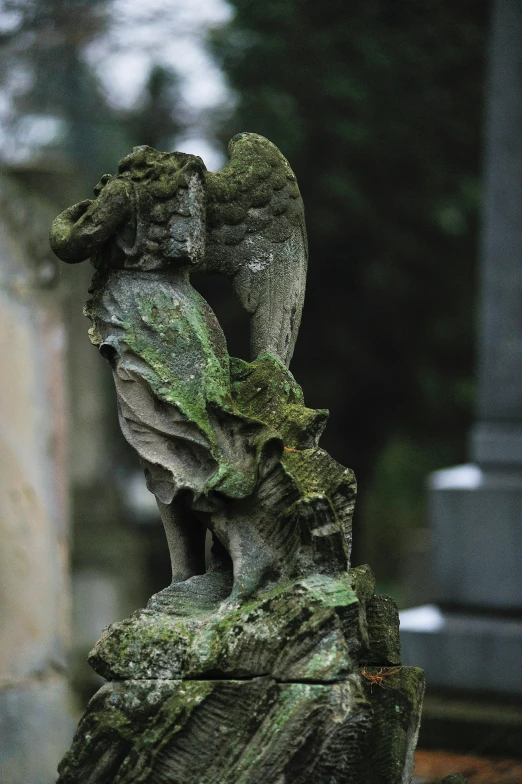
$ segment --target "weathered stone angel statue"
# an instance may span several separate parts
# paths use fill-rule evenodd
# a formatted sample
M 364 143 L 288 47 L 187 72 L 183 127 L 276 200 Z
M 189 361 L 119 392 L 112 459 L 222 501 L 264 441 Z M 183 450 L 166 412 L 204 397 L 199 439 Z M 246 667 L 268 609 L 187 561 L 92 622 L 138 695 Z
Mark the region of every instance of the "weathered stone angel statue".
M 288 369 L 300 322 L 305 283 L 307 249 L 302 200 L 290 165 L 274 145 L 256 134 L 238 134 L 230 143 L 230 161 L 219 173 L 209 173 L 199 157 L 138 147 L 120 162 L 116 176 L 103 176 L 94 198 L 67 209 L 54 221 L 50 243 L 59 257 L 72 264 L 91 257 L 96 270 L 86 311 L 92 322 L 90 338 L 110 364 L 116 388 L 121 429 L 142 460 L 149 490 L 156 496 L 172 560 L 172 584 L 150 599 L 147 607 L 105 629 L 88 658 L 95 671 L 108 680 L 88 704 L 70 751 L 60 763 L 58 784 L 260 784 L 409 784 L 424 686 L 421 670 L 400 666 L 399 617 L 393 599 L 374 595 L 375 584 L 368 566 L 348 569 L 355 477 L 317 446 L 328 412 L 305 408 L 301 390 Z M 190 271 L 196 270 L 228 276 L 251 319 L 251 363 L 229 357 L 225 337 L 209 305 L 190 284 Z M 214 538 L 210 563 L 205 560 L 206 531 Z
M 302 392 L 287 369 L 295 344 L 303 306 L 307 260 L 307 245 L 303 205 L 295 177 L 286 159 L 272 143 L 257 134 L 241 133 L 229 142 L 230 162 L 218 173 L 208 172 L 200 157 L 177 152 L 164 154 L 146 146 L 138 147 L 119 163 L 117 175 L 105 175 L 95 189 L 96 198 L 72 206 L 56 218 L 51 231 L 51 247 L 62 260 L 74 264 L 90 257 L 96 270 L 85 311 L 91 320 L 90 339 L 110 364 L 115 382 L 121 431 L 140 456 L 149 490 L 155 494 L 166 532 L 172 560 L 172 586 L 155 599 L 166 604 L 179 592 L 217 598 L 216 593 L 231 592 L 227 581 L 233 577 L 233 599 L 248 595 L 260 586 L 294 574 L 316 561 L 346 569 L 349 539 L 342 523 L 348 520 L 354 493 L 353 476 L 316 447 L 328 413 L 304 408 Z M 230 277 L 239 300 L 251 317 L 251 364 L 229 357 L 224 335 L 211 308 L 190 284 L 191 269 Z M 207 528 L 214 533 L 213 560 L 205 575 L 205 536 Z

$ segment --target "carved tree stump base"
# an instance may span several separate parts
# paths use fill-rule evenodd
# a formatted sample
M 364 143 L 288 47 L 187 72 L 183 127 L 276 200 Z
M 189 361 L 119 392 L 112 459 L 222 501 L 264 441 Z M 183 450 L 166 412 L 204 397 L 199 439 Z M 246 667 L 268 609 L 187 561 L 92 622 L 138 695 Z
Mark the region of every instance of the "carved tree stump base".
M 280 683 L 269 677 L 240 680 L 204 681 L 136 680 L 108 683 L 93 698 L 79 728 L 81 735 L 61 767 L 60 783 L 87 782 L 123 784 L 249 784 L 378 784 L 408 781 L 411 764 L 410 754 L 416 723 L 417 695 L 422 679 L 421 671 L 404 667 L 401 674 L 388 679 L 381 689 L 362 689 L 360 678 L 354 675 L 336 684 Z
M 400 667 L 397 611 L 391 599 L 373 596 L 373 577 L 366 566 L 335 578 L 319 575 L 291 582 L 240 606 L 221 604 L 214 612 L 185 618 L 152 611 L 142 611 L 105 631 L 90 657 L 97 671 L 112 679 L 92 699 L 80 723 L 72 747 L 60 765 L 59 784 L 258 784 L 403 784 L 410 782 L 424 686 L 423 672 L 417 668 Z

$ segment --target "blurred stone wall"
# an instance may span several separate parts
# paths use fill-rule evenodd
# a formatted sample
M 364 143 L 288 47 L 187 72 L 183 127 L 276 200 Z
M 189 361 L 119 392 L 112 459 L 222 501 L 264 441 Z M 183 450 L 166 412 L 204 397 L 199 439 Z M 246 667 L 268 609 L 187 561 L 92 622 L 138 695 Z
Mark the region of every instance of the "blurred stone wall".
M 68 534 L 68 488 L 66 447 L 65 336 L 57 285 L 57 269 L 46 239 L 52 208 L 5 173 L 0 177 L 0 784 L 47 784 L 55 781 L 57 763 L 68 745 L 73 727 L 66 671 L 69 640 Z

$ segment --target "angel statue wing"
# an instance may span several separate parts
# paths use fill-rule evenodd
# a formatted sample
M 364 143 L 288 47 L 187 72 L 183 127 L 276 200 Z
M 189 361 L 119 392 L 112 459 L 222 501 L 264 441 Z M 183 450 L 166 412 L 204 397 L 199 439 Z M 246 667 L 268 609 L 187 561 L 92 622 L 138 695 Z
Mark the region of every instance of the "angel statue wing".
M 207 199 L 207 224 L 205 272 L 217 272 L 231 278 L 241 304 L 251 316 L 251 351 L 253 359 L 263 352 L 273 353 L 288 367 L 294 350 L 303 305 L 308 252 L 303 203 L 295 176 L 288 162 L 276 146 L 262 136 L 251 133 L 239 133 L 229 143 L 230 162 L 218 173 L 205 172 Z

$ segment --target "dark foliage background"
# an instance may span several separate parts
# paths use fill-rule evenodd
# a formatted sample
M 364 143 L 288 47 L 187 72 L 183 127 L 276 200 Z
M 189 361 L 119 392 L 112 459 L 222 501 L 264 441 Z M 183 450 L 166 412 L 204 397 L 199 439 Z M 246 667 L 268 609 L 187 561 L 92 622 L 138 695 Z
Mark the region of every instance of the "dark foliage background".
M 311 406 L 330 407 L 331 419 L 323 443 L 339 461 L 355 468 L 361 491 L 355 528 L 356 560 L 369 560 L 382 581 L 396 580 L 406 551 L 409 530 L 423 524 L 423 484 L 427 471 L 466 459 L 466 435 L 473 412 L 473 357 L 483 84 L 488 5 L 484 0 L 374 0 L 346 3 L 309 0 L 230 0 L 236 15 L 231 24 L 213 35 L 212 47 L 237 96 L 237 108 L 219 134 L 223 142 L 242 129 L 261 133 L 279 145 L 296 172 L 306 206 L 310 248 L 310 267 L 303 323 L 292 368 Z M 230 316 L 229 335 L 238 333 Z

